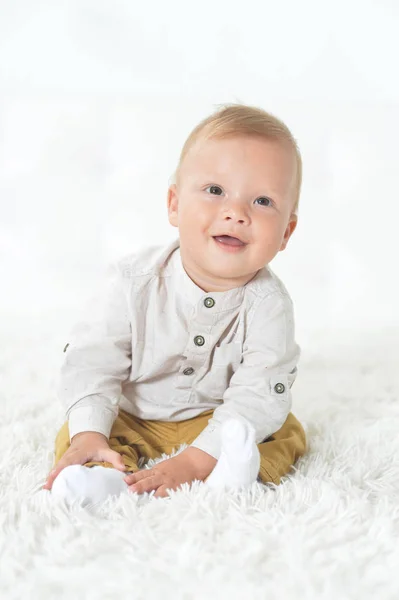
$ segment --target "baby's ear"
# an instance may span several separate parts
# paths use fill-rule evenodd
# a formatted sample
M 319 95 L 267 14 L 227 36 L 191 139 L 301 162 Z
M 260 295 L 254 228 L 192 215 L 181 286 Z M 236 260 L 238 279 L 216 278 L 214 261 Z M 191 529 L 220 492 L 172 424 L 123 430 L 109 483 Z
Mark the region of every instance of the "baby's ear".
M 167 198 L 167 204 L 168 216 L 170 224 L 176 227 L 178 226 L 178 205 L 177 188 L 176 184 L 171 184 L 168 189 Z
M 283 240 L 281 245 L 280 250 L 281 251 L 285 249 L 291 236 L 295 229 L 297 225 L 297 216 L 296 214 L 292 214 L 290 218 L 290 220 L 287 226 L 285 231 Z

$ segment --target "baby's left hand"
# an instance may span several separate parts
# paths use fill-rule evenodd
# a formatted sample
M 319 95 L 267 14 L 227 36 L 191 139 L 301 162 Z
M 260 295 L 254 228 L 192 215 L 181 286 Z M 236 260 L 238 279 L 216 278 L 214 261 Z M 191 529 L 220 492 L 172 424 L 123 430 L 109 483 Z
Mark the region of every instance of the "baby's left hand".
M 145 469 L 127 476 L 123 479 L 129 485 L 129 490 L 140 494 L 156 490 L 155 497 L 168 497 L 167 489 L 176 489 L 182 484 L 187 482 L 190 483 L 196 479 L 200 479 L 198 470 L 191 456 L 184 451 L 174 457 L 160 462 L 150 469 Z

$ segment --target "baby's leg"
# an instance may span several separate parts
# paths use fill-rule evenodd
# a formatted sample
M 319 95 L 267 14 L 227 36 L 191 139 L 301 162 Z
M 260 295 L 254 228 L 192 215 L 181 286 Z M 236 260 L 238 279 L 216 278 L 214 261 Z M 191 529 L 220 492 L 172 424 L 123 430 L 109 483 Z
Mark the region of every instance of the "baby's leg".
M 69 507 L 76 501 L 83 506 L 93 505 L 102 502 L 110 496 L 118 496 L 122 493 L 127 491 L 128 487 L 123 478 L 128 474 L 114 469 L 96 465 L 92 467 L 88 467 L 81 465 L 71 465 L 64 468 L 55 479 L 52 486 L 51 492 L 54 497 L 64 500 Z
M 253 428 L 250 424 L 237 419 L 230 419 L 221 425 L 221 455 L 214 469 L 207 479 L 206 484 L 213 488 L 234 488 L 247 487 L 257 480 L 260 466 L 260 456 L 258 448 L 255 442 L 255 432 Z
M 293 472 L 292 468 L 300 457 L 301 457 L 307 452 L 307 440 L 305 431 L 302 425 L 292 412 L 290 412 L 285 422 L 281 428 L 266 440 L 258 444 L 261 460 L 259 477 L 262 483 L 273 483 L 279 486 L 281 478 Z

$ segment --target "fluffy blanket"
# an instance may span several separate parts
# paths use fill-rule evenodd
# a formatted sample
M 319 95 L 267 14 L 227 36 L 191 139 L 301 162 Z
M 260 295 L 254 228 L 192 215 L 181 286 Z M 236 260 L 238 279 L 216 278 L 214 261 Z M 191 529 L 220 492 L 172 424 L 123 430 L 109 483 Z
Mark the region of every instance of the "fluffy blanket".
M 95 509 L 69 511 L 51 501 L 51 494 L 41 488 L 52 461 L 54 437 L 63 420 L 63 410 L 55 398 L 55 383 L 65 341 L 64 330 L 55 317 L 47 316 L 45 322 L 12 318 L 2 325 L 0 367 L 1 386 L 0 471 L 0 597 L 6 599 L 86 599 L 129 598 L 150 600 L 211 598 L 284 600 L 313 599 L 397 600 L 399 596 L 399 510 L 398 503 L 399 475 L 398 332 L 391 331 L 365 336 L 324 332 L 304 347 L 298 378 L 294 386 L 294 414 L 302 421 L 308 436 L 308 452 L 279 486 L 256 484 L 242 493 L 219 493 L 200 484 L 177 491 L 168 499 L 127 495 L 110 500 Z

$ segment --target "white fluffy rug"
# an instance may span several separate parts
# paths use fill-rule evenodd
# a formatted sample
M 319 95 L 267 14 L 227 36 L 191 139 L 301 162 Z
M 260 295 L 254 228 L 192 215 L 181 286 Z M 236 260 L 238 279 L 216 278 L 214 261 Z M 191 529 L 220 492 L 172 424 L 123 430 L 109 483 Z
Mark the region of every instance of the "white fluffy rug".
M 279 487 L 256 484 L 245 493 L 215 493 L 201 485 L 175 492 L 170 499 L 157 499 L 127 495 L 91 511 L 80 509 L 70 512 L 52 503 L 50 493 L 40 489 L 52 461 L 54 437 L 63 420 L 63 411 L 54 396 L 55 382 L 65 340 L 64 328 L 48 315 L 45 324 L 12 319 L 1 328 L 0 526 L 0 597 L 6 599 L 83 599 L 129 598 L 150 600 L 211 598 L 284 600 L 313 599 L 397 600 L 399 596 L 399 511 L 398 502 L 399 474 L 398 331 L 361 338 L 346 337 L 334 342 L 327 333 L 314 343 L 312 352 L 303 351 L 300 373 L 294 387 L 294 413 L 302 422 L 308 435 L 309 451 Z

